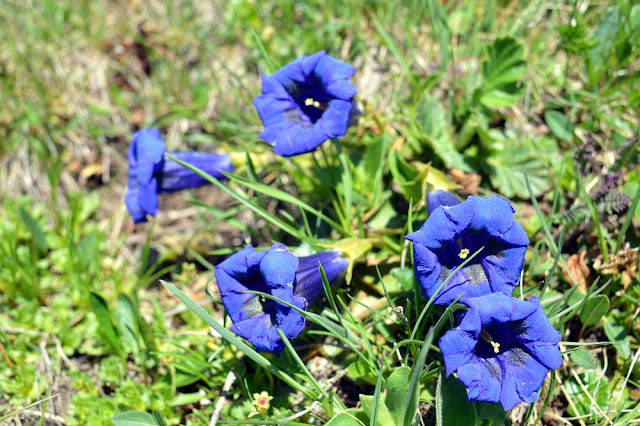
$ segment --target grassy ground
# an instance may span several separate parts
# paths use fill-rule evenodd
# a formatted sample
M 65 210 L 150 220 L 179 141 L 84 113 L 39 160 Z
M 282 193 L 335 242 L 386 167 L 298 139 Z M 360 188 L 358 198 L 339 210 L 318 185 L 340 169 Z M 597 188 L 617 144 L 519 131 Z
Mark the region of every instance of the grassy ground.
M 419 325 L 410 306 L 407 326 L 386 311 L 389 305 L 404 307 L 412 288 L 411 261 L 403 237 L 424 222 L 424 184 L 442 181 L 459 185 L 461 194 L 502 194 L 517 205 L 517 216 L 531 238 L 520 294 L 544 296 L 546 310 L 563 336 L 564 365 L 544 387 L 539 403 L 513 409 L 507 422 L 531 425 L 537 417 L 545 424 L 627 424 L 638 419 L 640 348 L 638 258 L 640 206 L 636 206 L 640 184 L 638 145 L 640 6 L 628 2 L 476 1 L 192 1 L 8 1 L 0 3 L 0 197 L 0 416 L 50 397 L 7 420 L 11 424 L 109 424 L 113 415 L 132 410 L 161 413 L 168 424 L 209 424 L 220 400 L 221 418 L 244 421 L 254 409 L 252 393 L 270 392 L 273 420 L 312 408 L 297 421 L 323 425 L 331 410 L 300 390 L 282 385 L 274 375 L 230 345 L 158 283 L 161 278 L 174 284 L 223 323 L 224 309 L 208 300 L 212 266 L 248 242 L 264 248 L 274 240 L 298 247 L 298 253 L 348 238 L 355 265 L 351 282 L 338 290 L 340 314 L 318 308 L 326 319 L 346 321 L 356 348 L 372 360 L 385 359 L 385 376 L 397 366 L 392 343 L 409 337 L 421 340 L 443 312 L 430 310 Z M 354 80 L 363 117 L 342 141 L 342 155 L 329 143 L 317 153 L 284 161 L 255 137 L 263 129 L 251 102 L 260 92 L 260 73 L 271 73 L 294 58 L 322 49 L 357 68 Z M 229 185 L 232 195 L 212 186 L 165 197 L 155 223 L 133 226 L 123 203 L 127 171 L 126 150 L 135 129 L 160 126 L 170 149 L 233 152 L 241 164 Z M 347 407 L 357 404 L 360 394 L 375 394 L 378 371 L 316 326 L 295 345 L 311 378 L 307 377 L 291 355 L 267 358 L 278 368 L 295 372 L 301 382 L 316 380 L 336 392 Z M 438 353 L 434 344 L 419 388 L 423 421 L 433 422 Z M 336 222 L 313 227 L 314 216 L 301 205 L 319 208 Z M 297 196 L 298 206 L 254 184 L 259 181 Z M 405 361 L 417 359 L 421 344 L 408 343 Z M 289 228 L 279 226 L 274 217 L 284 220 Z

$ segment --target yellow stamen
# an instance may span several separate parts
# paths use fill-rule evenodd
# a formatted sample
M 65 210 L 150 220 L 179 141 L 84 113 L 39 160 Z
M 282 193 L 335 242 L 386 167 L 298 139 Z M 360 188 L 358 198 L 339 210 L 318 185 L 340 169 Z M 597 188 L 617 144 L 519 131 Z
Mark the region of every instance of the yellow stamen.
M 494 352 L 494 353 L 498 354 L 500 351 L 500 343 L 493 341 L 493 339 L 491 335 L 483 328 L 480 334 L 483 339 L 489 343 L 490 343 L 493 348 Z
M 318 101 L 317 101 L 312 98 L 306 98 L 304 104 L 305 102 L 305 106 L 313 106 L 316 108 L 321 109 L 325 109 L 322 104 Z
M 460 259 L 466 259 L 468 256 L 470 252 L 470 250 L 466 248 L 463 248 L 458 255 Z

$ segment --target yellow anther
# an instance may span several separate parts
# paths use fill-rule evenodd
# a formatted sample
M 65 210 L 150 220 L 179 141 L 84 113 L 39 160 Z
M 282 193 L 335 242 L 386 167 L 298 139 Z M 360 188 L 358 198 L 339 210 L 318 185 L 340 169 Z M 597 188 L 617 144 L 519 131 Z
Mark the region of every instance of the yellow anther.
M 305 102 L 305 106 L 313 106 L 320 109 L 324 109 L 322 105 L 319 101 L 317 101 L 312 98 L 306 98 L 304 104 Z
M 500 343 L 492 341 L 490 342 L 489 342 L 493 347 L 494 353 L 498 354 L 500 350 Z
M 470 252 L 470 250 L 466 248 L 463 248 L 458 255 L 460 259 L 466 259 L 468 256 Z

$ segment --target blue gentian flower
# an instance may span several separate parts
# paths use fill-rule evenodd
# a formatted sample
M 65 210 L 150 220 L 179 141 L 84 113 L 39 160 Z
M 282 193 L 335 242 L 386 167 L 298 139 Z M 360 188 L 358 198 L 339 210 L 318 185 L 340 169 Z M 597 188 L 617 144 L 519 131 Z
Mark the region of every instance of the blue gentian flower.
M 128 190 L 125 199 L 127 207 L 135 223 L 146 221 L 147 214 L 155 216 L 158 210 L 158 194 L 171 192 L 203 185 L 209 183 L 206 179 L 170 160 L 165 160 L 164 155 L 166 149 L 164 141 L 158 129 L 151 128 L 141 130 L 135 133 L 128 152 L 129 174 Z M 190 152 L 171 152 L 175 157 L 196 167 L 219 179 L 224 178 L 222 171 L 233 172 L 229 155 L 221 154 Z
M 426 200 L 428 214 L 431 215 L 433 211 L 437 208 L 442 206 L 447 207 L 453 206 L 461 203 L 460 199 L 454 194 L 446 190 L 437 189 L 427 193 Z
M 562 357 L 558 347 L 561 337 L 560 333 L 552 326 L 536 296 L 527 301 L 507 296 L 501 293 L 494 293 L 484 296 L 466 299 L 465 304 L 470 308 L 458 317 L 458 326 L 450 330 L 440 339 L 439 344 L 444 360 L 447 376 L 457 370 L 458 377 L 467 389 L 467 397 L 469 401 L 477 401 L 501 403 L 506 412 L 521 402 L 533 403 L 537 398 L 537 392 L 541 387 L 549 370 L 559 368 L 562 363 Z
M 431 298 L 446 278 L 471 255 L 481 248 L 484 249 L 452 277 L 434 299 L 434 303 L 446 306 L 462 295 L 462 300 L 468 297 L 475 297 L 498 291 L 510 296 L 519 278 L 524 261 L 524 257 L 529 240 L 524 230 L 514 218 L 514 210 L 508 201 L 501 197 L 482 198 L 471 196 L 466 201 L 450 207 L 442 206 L 435 209 L 429 216 L 420 230 L 405 237 L 414 243 L 414 265 L 417 278 L 423 292 L 427 298 Z
M 353 98 L 358 92 L 349 79 L 355 71 L 354 67 L 339 61 L 322 51 L 309 56 L 303 56 L 286 65 L 271 76 L 262 74 L 262 94 L 253 101 L 265 128 L 259 137 L 274 147 L 274 152 L 278 155 L 288 157 L 311 152 L 328 139 L 343 137 L 346 132 L 352 112 Z
M 258 351 L 276 353 L 281 352 L 285 347 L 276 327 L 280 328 L 288 339 L 297 338 L 304 329 L 305 319 L 298 311 L 282 303 L 245 292 L 249 290 L 267 293 L 304 310 L 324 291 L 317 262 L 321 263 L 330 283 L 334 283 L 343 275 L 348 263 L 337 251 L 326 251 L 313 255 L 299 258 L 281 244 L 275 244 L 267 251 L 255 252 L 251 245 L 236 253 L 222 262 L 215 268 L 216 278 L 223 304 L 233 323 L 230 329 L 240 336 L 250 341 Z

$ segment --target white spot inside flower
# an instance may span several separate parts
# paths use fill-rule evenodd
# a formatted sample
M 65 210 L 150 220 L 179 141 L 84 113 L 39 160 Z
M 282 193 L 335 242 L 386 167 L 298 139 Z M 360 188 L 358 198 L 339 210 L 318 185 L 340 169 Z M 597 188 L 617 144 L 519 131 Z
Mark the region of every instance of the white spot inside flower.
M 500 343 L 499 343 L 492 341 L 490 343 L 493 347 L 494 353 L 498 354 L 500 351 Z
M 462 259 L 466 259 L 468 256 L 470 252 L 470 250 L 466 248 L 463 248 L 458 255 L 458 257 Z

